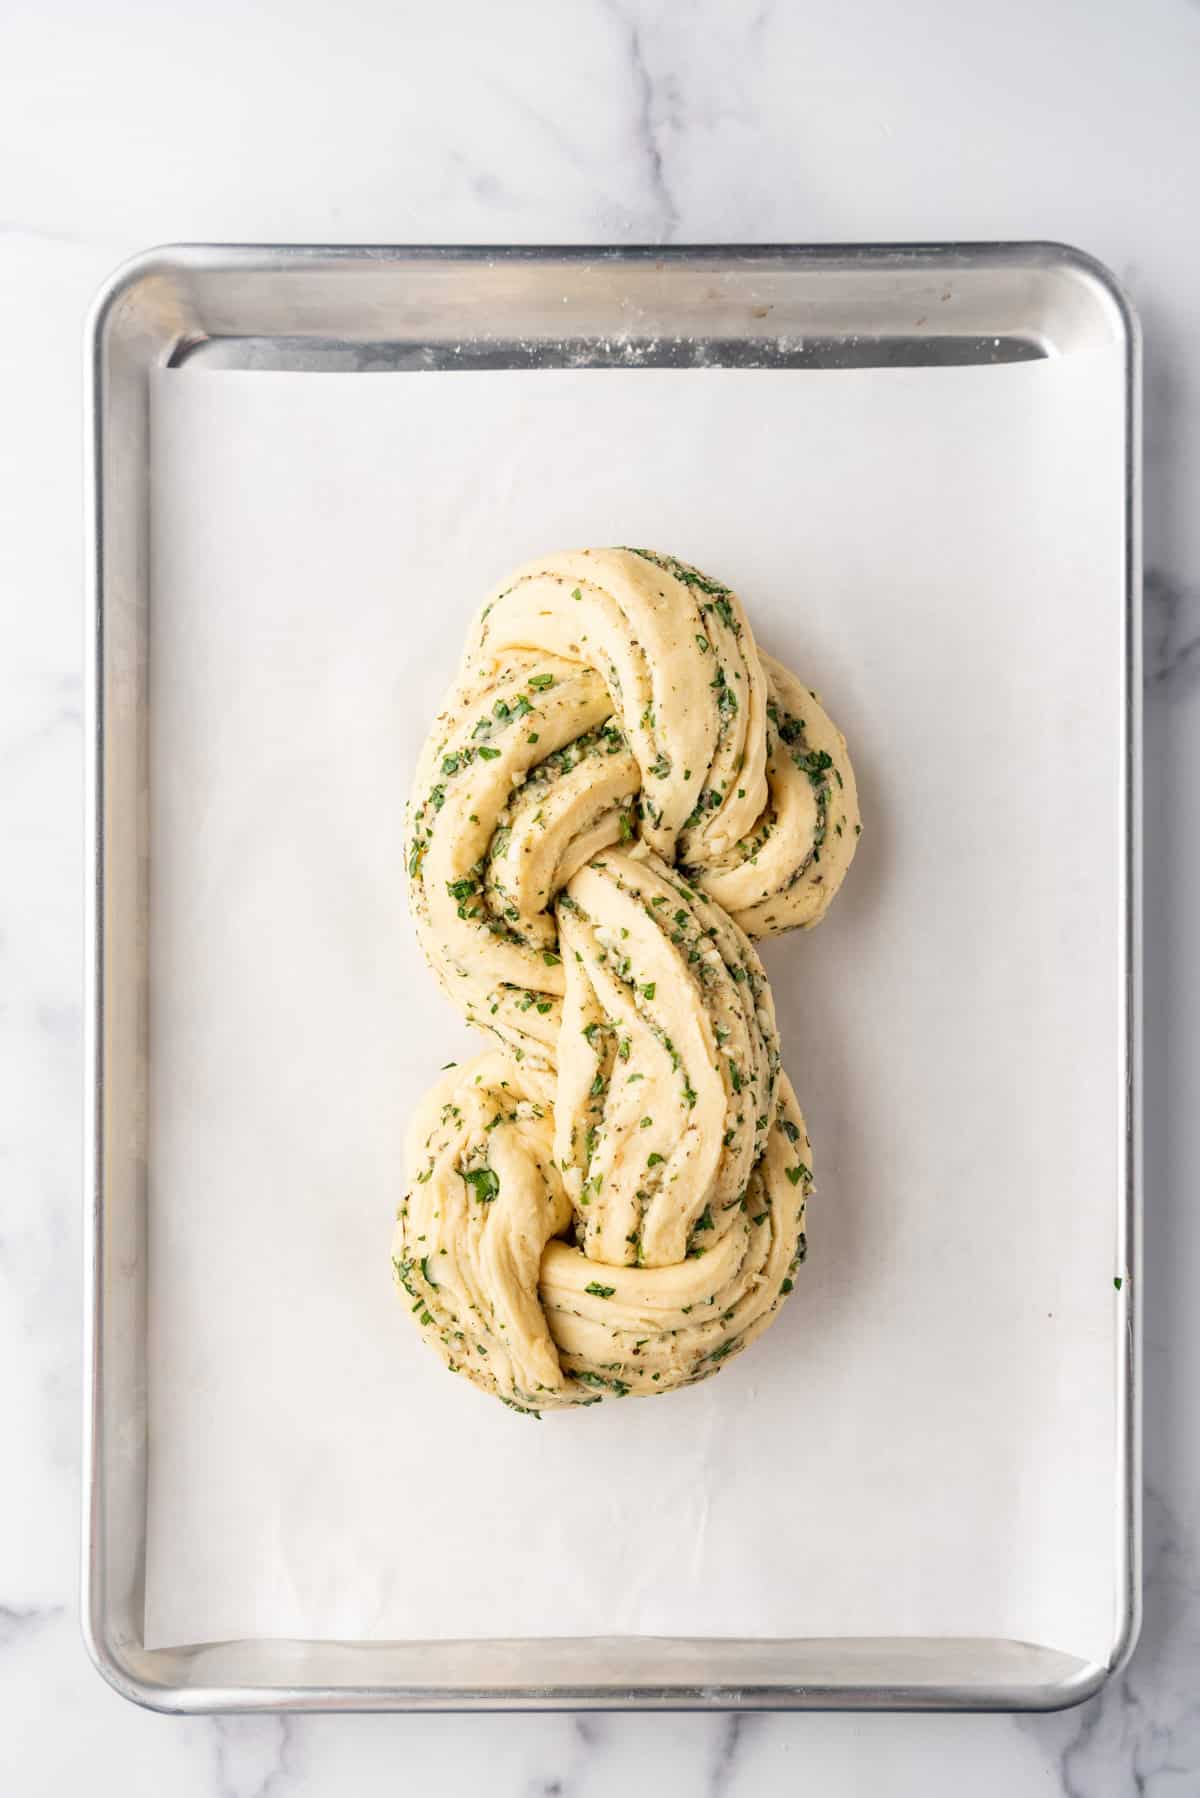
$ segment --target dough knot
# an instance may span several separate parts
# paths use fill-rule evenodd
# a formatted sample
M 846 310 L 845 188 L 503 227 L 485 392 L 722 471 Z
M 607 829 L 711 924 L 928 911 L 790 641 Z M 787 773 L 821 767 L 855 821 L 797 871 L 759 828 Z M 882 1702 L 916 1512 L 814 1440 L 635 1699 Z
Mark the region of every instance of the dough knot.
M 425 1336 L 451 1367 L 521 1411 L 667 1391 L 711 1375 L 772 1321 L 803 1259 L 812 1162 L 803 1118 L 782 1065 L 771 992 L 752 940 L 819 922 L 846 874 L 860 831 L 855 783 L 844 739 L 809 688 L 758 649 L 738 595 L 686 563 L 650 550 L 610 549 L 553 554 L 522 567 L 488 598 L 473 621 L 458 677 L 423 749 L 409 805 L 405 848 L 412 914 L 427 961 L 453 1004 L 501 1045 L 445 1073 L 419 1107 L 407 1135 L 407 1187 L 392 1243 L 395 1275 Z

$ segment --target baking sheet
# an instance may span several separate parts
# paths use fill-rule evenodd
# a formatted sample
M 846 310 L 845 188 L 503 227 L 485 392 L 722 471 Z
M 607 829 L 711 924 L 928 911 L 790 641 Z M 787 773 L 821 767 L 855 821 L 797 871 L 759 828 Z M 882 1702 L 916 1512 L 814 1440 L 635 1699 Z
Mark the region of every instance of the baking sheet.
M 160 373 L 153 396 L 151 747 L 150 1443 L 146 1599 L 147 1646 L 261 1635 L 340 1639 L 645 1633 L 698 1636 L 977 1635 L 1023 1638 L 1101 1659 L 1112 1636 L 1116 1394 L 1112 1342 L 1118 1081 L 1121 380 L 1118 358 L 1089 354 L 1009 368 L 785 373 L 644 370 L 384 376 Z M 642 541 L 678 552 L 738 585 L 761 640 L 823 692 L 855 753 L 866 823 L 859 861 L 825 925 L 767 948 L 788 1065 L 810 1122 L 818 1180 L 807 1269 L 775 1328 L 713 1381 L 657 1405 L 627 1401 L 532 1423 L 450 1378 L 418 1340 L 391 1288 L 388 1248 L 406 1113 L 442 1063 L 474 1047 L 420 961 L 403 901 L 402 810 L 412 765 L 480 594 L 511 565 L 545 548 Z

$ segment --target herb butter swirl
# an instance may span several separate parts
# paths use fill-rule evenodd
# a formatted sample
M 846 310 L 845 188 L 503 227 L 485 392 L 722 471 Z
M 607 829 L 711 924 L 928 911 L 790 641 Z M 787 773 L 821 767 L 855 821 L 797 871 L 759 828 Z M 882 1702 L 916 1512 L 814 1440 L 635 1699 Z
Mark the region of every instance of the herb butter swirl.
M 810 689 L 758 649 L 737 594 L 680 560 L 647 550 L 607 549 L 555 554 L 519 569 L 478 611 L 455 685 L 420 757 L 407 817 L 406 853 L 412 911 L 426 960 L 453 1003 L 501 1046 L 445 1073 L 412 1118 L 406 1149 L 408 1183 L 393 1237 L 393 1271 L 422 1332 L 451 1368 L 517 1409 L 534 1412 L 689 1385 L 715 1372 L 771 1322 L 803 1259 L 812 1162 L 803 1119 L 781 1063 L 772 996 L 752 939 L 819 922 L 850 866 L 861 825 L 845 741 Z

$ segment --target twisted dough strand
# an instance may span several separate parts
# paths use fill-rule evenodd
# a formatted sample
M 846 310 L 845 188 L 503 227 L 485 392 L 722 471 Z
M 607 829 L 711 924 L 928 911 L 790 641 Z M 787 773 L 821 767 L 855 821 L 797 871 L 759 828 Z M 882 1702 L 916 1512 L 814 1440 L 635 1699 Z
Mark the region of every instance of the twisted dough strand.
M 811 1158 L 804 1123 L 781 1064 L 771 993 L 751 939 L 819 922 L 852 860 L 859 829 L 855 783 L 843 739 L 812 693 L 758 649 L 736 594 L 675 558 L 641 550 L 592 550 L 550 556 L 519 570 L 478 612 L 455 686 L 422 751 L 409 809 L 406 848 L 412 909 L 425 957 L 454 1004 L 503 1046 L 445 1074 L 416 1112 L 406 1145 L 410 1188 L 398 1212 L 392 1265 L 422 1330 L 452 1368 L 522 1411 L 667 1390 L 705 1378 L 767 1326 L 802 1261 Z

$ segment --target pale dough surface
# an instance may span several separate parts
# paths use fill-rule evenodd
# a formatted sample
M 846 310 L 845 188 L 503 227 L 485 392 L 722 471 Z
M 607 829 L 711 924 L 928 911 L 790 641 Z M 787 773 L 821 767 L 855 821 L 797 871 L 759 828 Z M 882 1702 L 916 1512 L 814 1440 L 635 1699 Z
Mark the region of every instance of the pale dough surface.
M 731 588 L 673 557 L 646 550 L 606 549 L 554 554 L 518 569 L 478 610 L 455 684 L 420 756 L 407 818 L 406 856 L 412 912 L 426 960 L 455 1006 L 502 1046 L 445 1072 L 412 1117 L 393 1250 L 393 1271 L 421 1330 L 451 1368 L 522 1411 L 667 1391 L 709 1377 L 771 1322 L 803 1262 L 812 1161 L 803 1118 L 781 1064 L 772 996 L 752 939 L 819 922 L 841 883 L 861 832 L 855 784 L 844 740 L 811 689 L 758 650 L 743 606 Z

